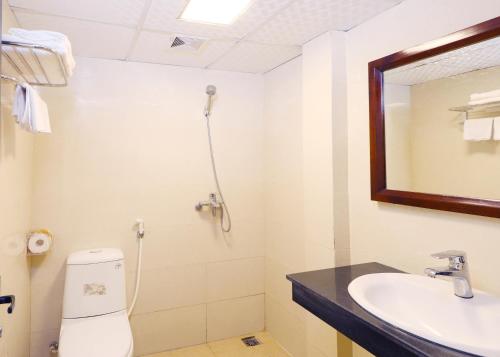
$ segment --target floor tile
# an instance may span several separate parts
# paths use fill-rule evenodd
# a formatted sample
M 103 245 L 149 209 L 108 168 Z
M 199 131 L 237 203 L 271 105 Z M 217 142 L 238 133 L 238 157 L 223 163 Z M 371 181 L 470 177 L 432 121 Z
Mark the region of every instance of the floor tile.
M 250 356 L 257 357 L 290 357 L 290 355 L 283 350 L 278 344 L 274 342 L 270 342 L 270 343 L 252 347 L 249 348 L 250 352 Z
M 243 343 L 241 340 L 241 337 L 234 337 L 236 338 L 232 338 L 208 343 L 208 345 L 212 351 L 216 355 L 233 351 L 247 348 Z
M 202 345 L 194 346 L 175 350 L 169 351 L 148 355 L 142 357 L 214 357 L 214 355 L 211 351 L 207 344 Z
M 214 355 L 208 345 L 204 344 L 204 345 L 195 346 L 172 351 L 171 350 L 171 355 L 167 357 L 213 357 Z
M 152 354 L 146 355 L 141 356 L 143 357 L 172 357 L 171 352 L 161 352 L 159 353 Z
M 289 357 L 290 355 L 279 346 L 269 333 L 264 331 L 223 340 L 211 342 L 207 344 L 190 347 L 144 356 L 142 357 Z M 244 345 L 241 339 L 250 336 L 254 336 L 263 344 L 250 347 Z

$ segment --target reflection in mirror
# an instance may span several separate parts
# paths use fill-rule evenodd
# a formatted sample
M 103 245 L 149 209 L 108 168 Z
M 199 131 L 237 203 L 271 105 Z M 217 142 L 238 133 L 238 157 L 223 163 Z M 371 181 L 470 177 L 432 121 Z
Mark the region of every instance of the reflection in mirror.
M 387 189 L 464 197 L 500 200 L 500 38 L 495 38 L 422 60 L 384 72 L 384 99 L 387 185 Z

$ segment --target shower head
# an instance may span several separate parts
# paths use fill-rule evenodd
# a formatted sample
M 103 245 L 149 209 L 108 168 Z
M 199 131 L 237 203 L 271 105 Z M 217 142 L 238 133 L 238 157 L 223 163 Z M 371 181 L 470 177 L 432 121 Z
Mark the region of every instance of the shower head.
M 211 114 L 212 104 L 212 98 L 216 93 L 216 87 L 213 85 L 208 85 L 206 88 L 206 94 L 208 95 L 207 102 L 205 109 L 205 117 L 209 118 L 207 117 Z
M 206 88 L 206 94 L 210 96 L 212 96 L 216 94 L 216 87 L 213 85 L 208 85 Z

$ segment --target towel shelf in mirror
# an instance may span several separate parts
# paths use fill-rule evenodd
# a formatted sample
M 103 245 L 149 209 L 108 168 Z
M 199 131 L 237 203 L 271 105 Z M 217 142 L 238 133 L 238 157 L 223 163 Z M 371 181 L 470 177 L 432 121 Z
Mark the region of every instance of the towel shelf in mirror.
M 452 111 L 470 113 L 475 112 L 473 113 L 480 112 L 500 112 L 500 101 L 497 101 L 488 103 L 480 104 L 470 105 L 455 107 L 453 107 L 448 110 Z
M 68 74 L 62 56 L 51 48 L 41 45 L 2 40 L 2 70 L 1 79 L 17 83 L 27 83 L 34 86 L 61 87 L 67 86 L 68 82 Z

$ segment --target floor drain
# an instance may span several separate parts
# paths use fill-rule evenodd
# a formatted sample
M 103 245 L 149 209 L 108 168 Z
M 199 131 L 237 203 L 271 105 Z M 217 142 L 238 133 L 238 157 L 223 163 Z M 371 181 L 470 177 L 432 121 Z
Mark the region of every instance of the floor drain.
M 249 347 L 260 345 L 262 343 L 254 336 L 250 336 L 241 339 L 244 344 Z

